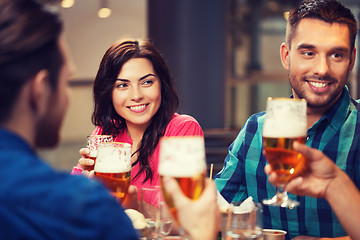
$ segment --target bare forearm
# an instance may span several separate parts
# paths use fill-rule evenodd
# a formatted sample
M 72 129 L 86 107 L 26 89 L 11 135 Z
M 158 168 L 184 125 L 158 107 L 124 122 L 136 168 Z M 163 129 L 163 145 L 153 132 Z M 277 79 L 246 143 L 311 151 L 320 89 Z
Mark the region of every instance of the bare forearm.
M 340 221 L 343 227 L 352 239 L 360 239 L 360 230 L 359 226 L 360 218 L 360 193 L 350 178 L 344 172 L 339 169 L 338 175 L 334 181 L 330 185 L 326 193 L 325 197 L 331 206 L 336 215 Z

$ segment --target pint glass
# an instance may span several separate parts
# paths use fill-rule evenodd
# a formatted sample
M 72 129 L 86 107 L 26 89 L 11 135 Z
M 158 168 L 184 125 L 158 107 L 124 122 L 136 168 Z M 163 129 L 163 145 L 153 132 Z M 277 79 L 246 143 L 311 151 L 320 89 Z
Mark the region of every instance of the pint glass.
M 163 137 L 160 141 L 160 155 L 159 172 L 161 179 L 161 186 L 165 201 L 167 204 L 171 213 L 176 221 L 178 221 L 176 208 L 175 207 L 173 201 L 170 196 L 166 191 L 163 184 L 163 177 L 167 176 L 174 177 L 177 181 L 184 194 L 191 199 L 195 200 L 199 198 L 204 188 L 205 181 L 206 167 L 204 140 L 201 136 L 175 136 L 173 137 Z
M 94 173 L 95 177 L 103 183 L 108 189 L 115 198 L 121 203 L 124 199 L 127 193 L 130 184 L 131 176 L 131 145 L 127 143 L 113 142 L 106 142 L 99 144 L 97 152 L 97 160 L 95 164 Z
M 87 137 L 87 147 L 90 151 L 89 159 L 90 158 L 94 160 L 94 164 L 96 162 L 97 150 L 98 145 L 103 142 L 111 142 L 113 141 L 113 137 L 110 135 L 91 135 Z M 90 165 L 88 166 L 84 166 L 83 169 L 89 171 L 94 170 L 94 165 Z

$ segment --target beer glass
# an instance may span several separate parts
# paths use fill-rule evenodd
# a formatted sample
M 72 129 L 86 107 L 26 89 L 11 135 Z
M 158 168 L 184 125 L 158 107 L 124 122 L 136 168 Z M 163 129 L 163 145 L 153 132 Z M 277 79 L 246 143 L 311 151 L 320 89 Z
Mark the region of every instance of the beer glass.
M 97 179 L 105 185 L 113 196 L 121 203 L 124 199 L 127 193 L 130 184 L 131 176 L 131 145 L 127 143 L 113 142 L 104 142 L 99 144 L 97 151 L 97 158 L 94 169 L 94 174 Z
M 113 141 L 113 137 L 110 135 L 91 135 L 87 137 L 87 147 L 90 151 L 89 158 L 93 159 L 95 164 L 96 161 L 97 151 L 97 149 L 99 143 L 106 142 L 111 142 Z M 84 166 L 84 170 L 90 171 L 94 170 L 94 165 L 92 165 Z
M 299 205 L 298 201 L 291 200 L 283 189 L 288 181 L 298 173 L 303 170 L 305 162 L 305 157 L 301 154 L 293 150 L 293 142 L 297 141 L 301 143 L 306 143 L 307 128 L 306 107 L 306 102 L 304 99 L 282 98 L 269 98 L 267 101 L 265 121 L 263 128 L 263 151 L 268 163 L 271 165 L 273 171 L 275 171 L 279 177 L 280 185 L 277 189 L 277 193 L 273 198 L 263 200 L 263 204 L 275 206 L 288 207 L 292 208 Z
M 183 193 L 189 198 L 195 200 L 199 198 L 204 188 L 206 171 L 206 165 L 204 141 L 203 136 L 175 136 L 171 137 L 162 137 L 160 141 L 159 168 L 159 173 L 161 180 L 161 186 L 164 198 L 167 205 L 179 228 L 180 233 L 184 236 L 186 235 L 179 223 L 179 221 L 176 208 L 171 197 L 166 191 L 163 184 L 163 178 L 166 176 L 172 177 L 176 179 Z

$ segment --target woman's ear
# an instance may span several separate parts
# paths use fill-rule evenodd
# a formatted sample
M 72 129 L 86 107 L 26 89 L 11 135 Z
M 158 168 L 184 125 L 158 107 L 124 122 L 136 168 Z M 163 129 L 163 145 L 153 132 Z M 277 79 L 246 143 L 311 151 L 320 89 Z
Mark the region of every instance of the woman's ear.
M 283 42 L 280 47 L 280 56 L 283 67 L 287 70 L 289 70 L 289 55 L 290 51 L 289 47 L 287 43 Z
M 42 69 L 35 75 L 31 81 L 30 99 L 30 103 L 33 110 L 41 114 L 42 113 L 46 110 L 49 99 L 51 92 L 51 90 L 49 80 L 49 74 L 47 70 L 43 69 Z

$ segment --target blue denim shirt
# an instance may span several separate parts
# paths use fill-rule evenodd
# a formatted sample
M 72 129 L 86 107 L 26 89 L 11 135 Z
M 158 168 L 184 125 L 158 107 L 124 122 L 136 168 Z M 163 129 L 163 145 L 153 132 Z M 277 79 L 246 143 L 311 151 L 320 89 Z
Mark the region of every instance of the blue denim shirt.
M 0 239 L 87 239 L 138 239 L 130 221 L 120 206 L 104 187 L 94 180 L 88 179 L 82 176 L 72 176 L 67 173 L 56 172 L 40 159 L 25 141 L 12 133 L 0 128 Z

